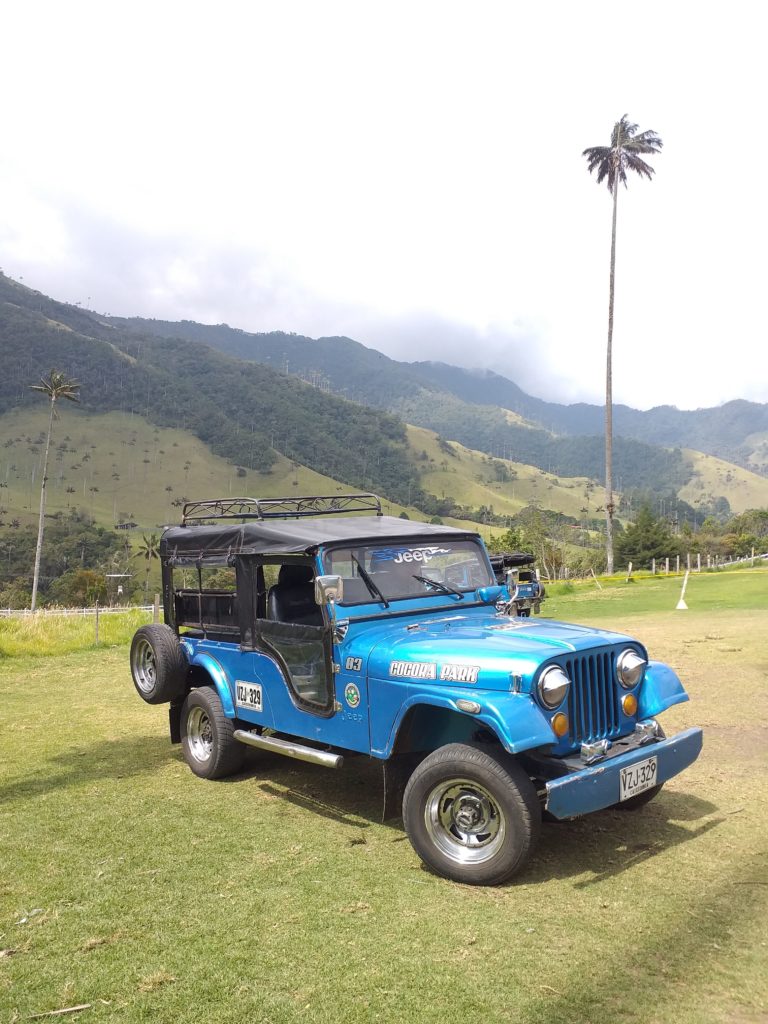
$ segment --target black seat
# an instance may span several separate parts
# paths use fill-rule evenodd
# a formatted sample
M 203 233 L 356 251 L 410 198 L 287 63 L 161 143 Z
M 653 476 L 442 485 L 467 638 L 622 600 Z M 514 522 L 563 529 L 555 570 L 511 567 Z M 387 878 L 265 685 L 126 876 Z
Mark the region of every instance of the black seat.
M 288 565 L 280 566 L 277 584 L 270 588 L 267 597 L 267 617 L 272 620 L 300 624 L 321 626 L 323 622 L 321 610 L 314 600 L 314 576 L 312 568 L 306 565 Z

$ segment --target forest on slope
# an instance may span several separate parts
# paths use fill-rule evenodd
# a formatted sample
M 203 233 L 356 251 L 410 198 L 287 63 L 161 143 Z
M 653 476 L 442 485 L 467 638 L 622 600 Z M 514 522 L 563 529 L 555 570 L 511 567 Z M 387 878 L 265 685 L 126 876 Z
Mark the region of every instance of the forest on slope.
M 583 426 L 592 425 L 594 406 L 564 407 L 532 398 L 504 377 L 433 363 L 400 363 L 347 338 L 312 339 L 288 333 L 251 334 L 228 326 L 105 317 L 55 300 L 0 274 L 0 350 L 4 352 L 6 373 L 0 381 L 0 411 L 32 401 L 28 383 L 57 364 L 82 381 L 85 404 L 95 411 L 134 411 L 160 425 L 188 429 L 221 456 L 248 469 L 267 470 L 279 453 L 324 475 L 378 491 L 396 503 L 415 505 L 427 514 L 452 514 L 447 503 L 426 491 L 407 444 L 405 422 L 434 431 L 447 440 L 557 476 L 602 479 L 603 443 L 599 428 L 592 434 L 562 434 L 534 425 L 533 418 L 557 410 L 591 410 Z M 684 451 L 618 436 L 614 452 L 614 480 L 629 500 L 666 500 L 682 491 L 695 494 L 699 470 Z M 729 437 L 735 446 L 742 437 L 743 417 L 732 415 Z M 528 421 L 509 411 L 515 405 L 532 417 Z M 748 426 L 760 427 L 759 417 Z
M 507 409 L 480 395 L 468 400 L 455 388 L 443 387 L 437 364 L 398 362 L 353 340 L 341 337 L 315 339 L 281 332 L 253 334 L 225 325 L 208 326 L 188 321 L 174 322 L 155 320 L 110 318 L 109 322 L 122 330 L 150 333 L 168 339 L 182 337 L 244 359 L 268 365 L 314 384 L 319 389 L 395 413 L 405 421 L 433 430 L 468 447 L 530 465 L 561 476 L 603 476 L 604 459 L 601 423 L 592 436 L 561 436 L 539 426 L 516 422 L 507 415 Z M 617 436 L 614 446 L 614 473 L 626 488 L 676 490 L 691 477 L 680 451 Z M 451 367 L 457 377 L 471 372 Z
M 51 307 L 35 310 L 5 301 L 0 293 L 0 347 L 5 369 L 0 381 L 0 412 L 39 401 L 28 386 L 55 366 L 80 381 L 83 408 L 98 412 L 117 411 L 138 413 L 159 426 L 189 430 L 209 446 L 213 453 L 248 469 L 269 470 L 280 452 L 323 474 L 345 480 L 352 487 L 376 489 L 393 500 L 419 495 L 419 478 L 409 458 L 405 426 L 393 415 L 338 398 L 260 364 L 240 362 L 213 350 L 182 340 L 167 340 L 136 334 L 124 335 L 81 312 Z

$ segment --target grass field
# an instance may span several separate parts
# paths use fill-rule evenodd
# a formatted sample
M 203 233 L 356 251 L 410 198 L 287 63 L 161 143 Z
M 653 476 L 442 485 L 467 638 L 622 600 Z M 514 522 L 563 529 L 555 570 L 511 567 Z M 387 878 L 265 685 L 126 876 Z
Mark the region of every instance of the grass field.
M 254 756 L 247 773 L 222 784 L 194 778 L 166 737 L 165 710 L 144 705 L 132 690 L 124 642 L 43 658 L 24 655 L 0 659 L 0 692 L 4 709 L 0 777 L 0 1021 L 17 1021 L 56 1009 L 91 1004 L 72 1018 L 81 1021 L 232 1022 L 440 1022 L 467 1019 L 504 1024 L 600 1024 L 608 1020 L 662 1024 L 765 1024 L 768 1018 L 768 759 L 762 714 L 768 686 L 766 574 L 753 573 L 737 586 L 735 574 L 708 574 L 689 582 L 689 612 L 675 612 L 679 579 L 554 595 L 545 612 L 631 632 L 680 671 L 692 700 L 662 716 L 668 733 L 698 723 L 706 728 L 702 758 L 640 813 L 606 812 L 567 824 L 545 825 L 537 855 L 527 871 L 507 887 L 483 891 L 443 881 L 424 871 L 397 823 L 379 823 L 381 795 L 377 766 L 360 758 L 338 773 L 273 757 Z
M 546 584 L 548 599 L 543 606 L 543 616 L 564 619 L 576 616 L 574 622 L 586 618 L 593 620 L 622 614 L 630 607 L 633 614 L 655 612 L 661 614 L 675 610 L 681 595 L 684 579 L 682 575 L 636 576 L 630 583 L 618 578 L 601 579 L 599 584 L 592 579 L 569 583 Z M 690 574 L 685 593 L 685 603 L 692 612 L 713 613 L 729 609 L 768 609 L 768 566 Z M 685 616 L 685 611 L 679 611 L 676 615 Z
M 94 613 L 65 615 L 34 615 L 0 618 L 0 665 L 3 658 L 25 656 L 32 658 L 59 656 L 68 653 L 90 650 L 101 650 L 126 646 L 138 627 L 152 621 L 152 612 L 136 608 L 128 611 L 100 613 L 98 623 L 98 639 L 96 633 L 96 621 Z

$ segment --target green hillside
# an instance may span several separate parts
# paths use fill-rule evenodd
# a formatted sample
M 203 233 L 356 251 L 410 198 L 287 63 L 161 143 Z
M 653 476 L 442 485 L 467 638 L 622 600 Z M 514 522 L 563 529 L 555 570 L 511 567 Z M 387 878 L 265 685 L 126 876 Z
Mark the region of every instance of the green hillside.
M 716 496 L 726 496 L 733 513 L 740 513 L 749 509 L 768 507 L 768 477 L 760 475 L 726 461 L 685 448 L 682 453 L 692 470 L 692 478 L 679 492 L 679 497 L 693 506 L 710 505 Z
M 69 320 L 83 328 L 81 310 L 70 316 L 68 307 L 32 309 L 0 300 L 0 348 L 5 372 L 0 377 L 0 412 L 38 405 L 39 399 L 28 387 L 55 366 L 80 381 L 83 408 L 85 412 L 141 415 L 159 427 L 189 431 L 221 458 L 249 471 L 269 471 L 281 455 L 326 476 L 342 479 L 353 489 L 375 490 L 395 502 L 410 498 L 424 507 L 417 476 L 409 457 L 404 424 L 393 415 L 332 396 L 294 378 L 255 363 L 244 363 L 192 342 L 160 340 L 132 334 L 128 338 L 92 319 L 92 335 L 73 328 Z M 106 331 L 110 340 L 95 336 Z
M 225 324 L 207 325 L 186 321 L 175 322 L 134 318 L 110 318 L 110 324 L 163 337 L 182 337 L 215 347 L 238 358 L 259 361 L 323 385 L 336 392 L 372 405 L 395 408 L 401 403 L 412 403 L 421 397 L 450 396 L 464 405 L 509 409 L 530 425 L 553 435 L 583 437 L 600 435 L 603 430 L 604 406 L 581 403 L 566 405 L 528 395 L 512 380 L 490 370 L 464 368 L 437 362 L 399 362 L 348 338 L 334 337 L 314 339 L 284 332 L 252 333 Z M 614 428 L 619 448 L 624 438 L 650 446 L 695 448 L 746 465 L 750 455 L 749 434 L 768 431 L 768 404 L 735 400 L 711 409 L 681 410 L 668 405 L 640 411 L 621 404 L 614 405 Z
M 746 438 L 745 445 L 748 452 L 747 459 L 747 467 L 760 473 L 768 475 L 768 430 L 751 434 Z
M 453 442 L 446 442 L 433 432 L 409 425 L 408 437 L 419 467 L 422 488 L 440 497 L 449 495 L 462 505 L 492 508 L 497 515 L 512 516 L 528 505 L 535 504 L 577 518 L 582 516 L 581 509 L 591 507 L 592 513 L 599 502 L 599 491 L 591 480 L 583 477 L 560 478 L 531 466 L 491 457 Z
M 233 474 L 259 475 L 282 492 L 286 485 L 322 491 L 321 479 L 348 490 L 373 490 L 399 507 L 419 508 L 423 517 L 459 515 L 485 522 L 489 508 L 505 518 L 531 502 L 583 519 L 598 511 L 598 482 L 603 476 L 604 445 L 601 436 L 559 436 L 526 420 L 515 404 L 523 393 L 499 375 L 475 374 L 438 364 L 402 364 L 347 338 L 310 339 L 286 334 L 253 335 L 227 326 L 107 319 L 38 293 L 0 274 L 0 342 L 4 371 L 0 379 L 0 412 L 39 408 L 40 400 L 28 386 L 55 366 L 82 382 L 83 413 L 141 418 L 156 428 L 193 436 L 223 467 L 217 486 L 233 487 Z M 678 495 L 701 510 L 723 496 L 736 511 L 766 503 L 764 477 L 684 451 L 618 438 L 614 450 L 614 481 L 637 502 Z M 66 495 L 109 523 L 135 511 L 125 499 L 130 495 L 113 453 L 93 479 L 61 480 Z M 136 440 L 144 458 L 130 473 L 129 484 L 145 483 L 155 465 L 162 476 L 168 465 L 148 439 Z M 6 462 L 9 481 L 22 487 L 18 502 L 29 514 L 34 504 L 34 465 L 22 482 Z M 754 430 L 746 444 L 754 469 L 764 469 L 767 435 Z M 742 408 L 731 409 L 728 444 L 741 438 Z M 186 490 L 176 471 L 163 485 L 170 503 Z M 290 476 L 293 463 L 317 475 L 294 483 Z M 152 522 L 164 522 L 170 510 L 161 500 L 152 510 Z M 506 406 L 481 404 L 484 397 L 509 400 Z
M 231 496 L 274 497 L 307 494 L 332 494 L 350 491 L 350 484 L 325 476 L 279 454 L 268 471 L 245 470 L 220 458 L 190 432 L 155 426 L 139 415 L 123 413 L 95 414 L 68 405 L 60 411 L 54 434 L 48 474 L 47 511 L 49 516 L 75 508 L 86 511 L 100 524 L 109 528 L 119 523 L 136 523 L 127 533 L 131 539 L 179 521 L 182 501 Z M 41 400 L 36 407 L 16 409 L 0 416 L 0 529 L 10 530 L 13 522 L 23 526 L 38 523 L 39 486 L 48 416 L 45 404 Z M 383 500 L 385 514 L 398 515 L 405 511 L 413 520 L 428 518 L 415 508 Z M 418 433 L 419 454 L 426 445 L 436 450 L 436 439 L 422 431 Z M 446 523 L 476 531 L 477 522 L 447 517 Z M 482 465 L 482 454 L 466 452 L 461 459 L 469 466 Z M 457 489 L 471 497 L 471 481 L 456 477 Z M 483 529 L 486 538 L 500 531 Z M 409 457 L 416 461 L 416 450 L 409 450 Z
M 452 486 L 457 482 L 441 480 L 434 465 L 432 477 L 409 447 L 404 423 L 397 416 L 343 399 L 259 363 L 239 361 L 195 342 L 126 333 L 81 310 L 56 302 L 0 277 L 0 347 L 6 372 L 0 380 L 0 413 L 13 408 L 36 408 L 40 401 L 28 386 L 55 365 L 82 382 L 83 412 L 143 417 L 160 429 L 174 429 L 192 433 L 225 463 L 250 473 L 274 470 L 273 479 L 283 478 L 279 458 L 302 465 L 326 478 L 342 481 L 345 489 L 373 490 L 397 505 L 419 508 L 423 515 L 477 517 L 480 509 L 501 503 L 500 515 L 512 514 L 530 497 L 546 503 L 554 486 L 552 475 L 540 471 L 518 495 L 496 487 L 491 495 L 478 490 L 479 476 L 474 472 L 471 488 Z M 549 435 L 516 423 L 504 409 L 470 410 L 448 395 L 438 416 L 445 436 L 467 433 L 477 438 L 477 448 L 490 450 L 496 425 L 519 432 L 534 451 Z M 122 488 L 102 489 L 116 471 L 111 464 L 102 468 L 99 479 L 61 482 L 84 492 L 80 496 L 101 520 L 116 521 L 133 508 L 121 506 Z M 599 438 L 579 443 L 598 476 L 601 462 Z M 150 472 L 153 445 L 143 443 L 149 453 L 131 482 Z M 420 403 L 415 400 L 400 410 L 419 421 Z M 34 474 L 31 467 L 27 477 L 27 512 L 31 511 Z M 668 463 L 670 455 L 658 449 L 655 459 Z M 179 481 L 164 483 L 173 488 L 168 498 L 179 493 Z M 164 521 L 166 508 L 155 509 L 155 518 Z M 580 446 L 571 438 L 563 442 L 573 449 Z M 502 446 L 507 453 L 517 448 L 510 443 Z M 546 445 L 538 454 L 545 463 Z M 581 506 L 574 500 L 569 503 L 574 510 Z
M 398 362 L 349 338 L 337 337 L 316 339 L 280 332 L 252 334 L 229 326 L 155 320 L 110 318 L 109 323 L 121 331 L 142 333 L 166 339 L 183 338 L 259 364 L 278 368 L 331 393 L 395 413 L 402 420 L 437 432 L 468 447 L 515 460 L 563 476 L 602 477 L 604 454 L 601 421 L 590 436 L 563 436 L 525 420 L 526 409 L 515 404 L 522 392 L 506 380 L 514 394 L 504 393 L 504 405 L 496 404 L 497 393 L 491 388 L 484 390 L 481 375 L 449 366 L 450 374 L 441 373 L 442 364 Z M 614 446 L 614 472 L 629 488 L 674 490 L 687 480 L 687 471 L 679 452 L 617 436 Z M 470 377 L 475 384 L 466 392 L 459 383 Z M 545 403 L 532 399 L 537 408 Z
M 768 404 L 735 400 L 714 408 L 682 411 L 672 406 L 658 406 L 649 410 L 637 410 L 621 404 L 613 405 L 614 437 L 628 438 L 651 445 L 694 448 L 750 468 L 749 463 L 751 450 L 750 435 L 757 430 L 768 432 Z M 536 425 L 560 435 L 589 436 L 602 434 L 604 419 L 604 406 L 584 403 L 566 405 L 542 400 L 526 394 L 512 380 L 488 370 L 470 370 L 437 362 L 411 363 L 412 374 L 419 379 L 428 379 L 437 387 L 467 402 L 508 408 Z
M 53 513 L 75 507 L 88 511 L 102 526 L 134 521 L 140 533 L 179 521 L 179 502 L 190 499 L 236 495 L 278 496 L 293 493 L 333 493 L 343 488 L 337 482 L 278 455 L 268 472 L 249 471 L 226 462 L 190 433 L 176 429 L 156 427 L 140 416 L 126 413 L 90 414 L 73 407 L 62 409 L 55 430 L 50 460 L 47 511 Z M 37 408 L 18 409 L 0 416 L 0 490 L 5 526 L 14 518 L 24 524 L 37 520 L 40 476 L 48 417 L 43 401 Z

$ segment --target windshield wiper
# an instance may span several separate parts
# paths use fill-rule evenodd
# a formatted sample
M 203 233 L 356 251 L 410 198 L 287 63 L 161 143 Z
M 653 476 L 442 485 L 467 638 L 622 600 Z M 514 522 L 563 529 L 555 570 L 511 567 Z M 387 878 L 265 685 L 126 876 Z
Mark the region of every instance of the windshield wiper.
M 465 594 L 461 591 L 440 581 L 416 574 L 412 574 L 413 578 L 443 593 L 455 595 L 464 600 Z
M 383 604 L 385 608 L 389 608 L 389 602 L 384 596 L 367 571 L 360 563 L 353 554 L 351 560 L 357 568 L 359 576 L 363 581 L 372 596 L 377 597 Z

